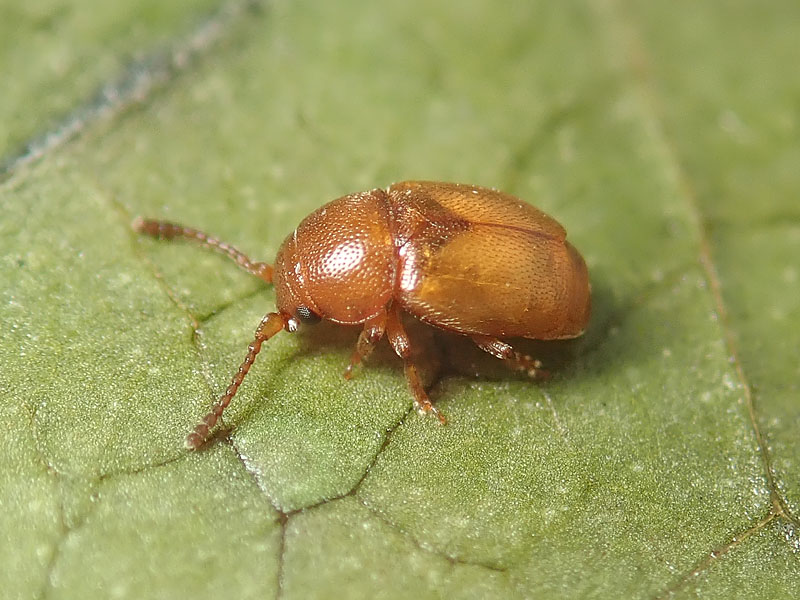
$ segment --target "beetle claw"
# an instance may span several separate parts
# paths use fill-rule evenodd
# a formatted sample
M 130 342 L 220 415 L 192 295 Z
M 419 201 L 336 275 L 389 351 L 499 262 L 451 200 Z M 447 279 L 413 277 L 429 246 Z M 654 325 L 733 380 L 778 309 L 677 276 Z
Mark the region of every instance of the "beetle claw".
M 416 401 L 414 403 L 414 407 L 417 413 L 421 416 L 433 415 L 437 418 L 441 425 L 446 425 L 447 421 L 446 417 L 434 406 L 429 402 L 424 404 Z
M 435 407 L 431 406 L 431 413 L 436 416 L 442 426 L 447 424 L 447 420 L 443 414 L 437 409 Z

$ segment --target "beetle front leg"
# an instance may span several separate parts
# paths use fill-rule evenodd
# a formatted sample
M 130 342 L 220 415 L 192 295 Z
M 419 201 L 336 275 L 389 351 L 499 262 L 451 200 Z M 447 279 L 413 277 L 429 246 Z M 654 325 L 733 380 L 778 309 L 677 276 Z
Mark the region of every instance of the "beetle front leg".
M 406 378 L 414 399 L 414 408 L 420 414 L 434 414 L 442 424 L 446 424 L 446 419 L 431 402 L 423 385 L 417 369 L 411 360 L 411 353 L 410 340 L 402 325 L 398 306 L 394 306 L 389 309 L 386 320 L 386 331 L 391 345 L 396 354 L 403 359 Z
M 488 336 L 473 336 L 472 340 L 480 349 L 504 361 L 507 366 L 517 371 L 525 372 L 529 377 L 543 379 L 549 378 L 549 372 L 543 369 L 540 361 L 517 351 L 510 345 L 494 337 Z
M 365 322 L 364 327 L 360 334 L 349 364 L 344 374 L 345 379 L 351 379 L 353 369 L 370 355 L 376 345 L 383 337 L 385 333 L 387 316 L 386 310 L 384 308 L 379 314 L 369 319 Z
M 291 318 L 281 313 L 273 312 L 265 315 L 256 330 L 253 341 L 249 344 L 247 353 L 226 390 L 214 404 L 211 409 L 186 438 L 185 444 L 188 450 L 197 450 L 207 441 L 209 433 L 215 425 L 237 392 L 265 342 L 282 330 L 293 331 L 296 326 Z

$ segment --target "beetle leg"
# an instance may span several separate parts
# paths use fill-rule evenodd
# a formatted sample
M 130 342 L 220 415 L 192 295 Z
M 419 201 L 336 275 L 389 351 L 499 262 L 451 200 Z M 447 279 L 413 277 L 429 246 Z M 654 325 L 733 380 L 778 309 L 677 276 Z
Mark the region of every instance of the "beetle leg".
M 170 240 L 177 238 L 182 238 L 192 240 L 227 256 L 233 260 L 242 268 L 270 284 L 272 280 L 273 268 L 266 263 L 253 261 L 235 247 L 215 237 L 193 228 L 186 227 L 168 222 L 137 217 L 132 224 L 132 228 L 136 231 L 158 239 Z
M 417 369 L 411 360 L 410 340 L 402 325 L 398 307 L 394 306 L 389 309 L 386 320 L 386 331 L 391 345 L 397 355 L 403 359 L 405 376 L 414 398 L 414 407 L 419 414 L 434 414 L 442 424 L 446 424 L 446 419 L 431 402 L 425 390 Z
M 224 394 L 220 397 L 209 412 L 186 438 L 186 447 L 191 450 L 197 450 L 206 440 L 210 431 L 214 426 L 235 395 L 261 349 L 263 343 L 282 330 L 293 331 L 296 325 L 293 320 L 279 313 L 268 313 L 263 318 L 256 330 L 253 341 L 249 345 L 247 355 L 237 370 Z
M 349 364 L 344 374 L 345 379 L 351 379 L 353 369 L 369 356 L 374 349 L 376 343 L 380 341 L 385 334 L 387 313 L 384 308 L 379 314 L 369 319 L 365 322 L 364 327 L 360 334 Z
M 473 336 L 472 340 L 480 349 L 504 361 L 504 364 L 515 370 L 524 372 L 529 376 L 533 378 L 545 378 L 549 376 L 549 372 L 543 369 L 541 361 L 524 354 L 519 353 L 510 345 L 494 337 L 488 336 Z

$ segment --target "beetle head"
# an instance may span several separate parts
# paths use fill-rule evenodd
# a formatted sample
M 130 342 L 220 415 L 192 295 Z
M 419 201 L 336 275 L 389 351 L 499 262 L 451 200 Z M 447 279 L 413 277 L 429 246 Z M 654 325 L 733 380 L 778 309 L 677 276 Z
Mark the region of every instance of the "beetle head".
M 394 247 L 387 219 L 387 195 L 382 189 L 348 195 L 333 201 L 308 216 L 284 242 L 276 256 L 274 280 L 278 310 L 301 321 L 325 319 L 344 324 L 361 323 L 383 310 L 391 299 L 394 276 Z

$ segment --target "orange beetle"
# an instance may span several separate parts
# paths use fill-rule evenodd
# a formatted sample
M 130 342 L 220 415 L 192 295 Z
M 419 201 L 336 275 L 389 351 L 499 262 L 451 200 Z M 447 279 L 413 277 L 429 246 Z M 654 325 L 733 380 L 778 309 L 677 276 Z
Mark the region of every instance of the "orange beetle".
M 585 261 L 566 239 L 565 229 L 551 217 L 513 196 L 492 189 L 453 183 L 406 181 L 381 189 L 347 195 L 331 202 L 307 216 L 279 248 L 274 267 L 251 260 L 235 248 L 198 230 L 160 221 L 136 218 L 133 229 L 160 239 L 190 238 L 232 257 L 243 269 L 275 285 L 277 310 L 264 315 L 245 358 L 225 392 L 185 441 L 190 450 L 201 446 L 242 383 L 263 343 L 281 330 L 295 331 L 300 322 L 315 322 L 323 319 L 342 324 L 364 324 L 345 376 L 349 378 L 352 368 L 368 355 L 375 344 L 386 335 L 396 354 L 404 360 L 405 372 L 418 412 L 444 418 L 430 402 L 410 355 L 410 341 L 401 322 L 401 310 L 437 328 L 471 337 L 479 348 L 534 376 L 542 364 L 518 352 L 499 338 L 518 337 L 545 340 L 572 338 L 582 335 L 590 316 L 590 288 Z

